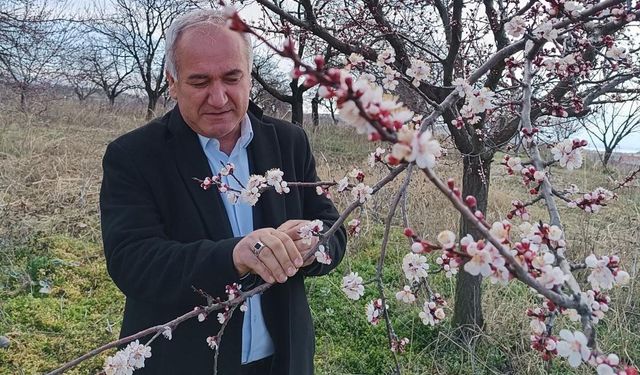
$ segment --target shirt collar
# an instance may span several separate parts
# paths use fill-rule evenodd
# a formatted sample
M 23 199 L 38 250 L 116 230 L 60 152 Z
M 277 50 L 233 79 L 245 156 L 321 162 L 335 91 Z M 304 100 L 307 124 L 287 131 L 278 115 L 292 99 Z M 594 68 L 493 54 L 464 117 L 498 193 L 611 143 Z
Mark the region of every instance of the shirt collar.
M 245 149 L 246 149 L 252 139 L 254 134 L 249 116 L 246 112 L 240 124 L 241 130 L 241 134 L 234 147 L 234 150 L 239 147 Z M 220 150 L 220 145 L 219 141 L 215 138 L 210 138 L 197 134 L 201 145 L 204 150 L 210 142 L 216 150 Z

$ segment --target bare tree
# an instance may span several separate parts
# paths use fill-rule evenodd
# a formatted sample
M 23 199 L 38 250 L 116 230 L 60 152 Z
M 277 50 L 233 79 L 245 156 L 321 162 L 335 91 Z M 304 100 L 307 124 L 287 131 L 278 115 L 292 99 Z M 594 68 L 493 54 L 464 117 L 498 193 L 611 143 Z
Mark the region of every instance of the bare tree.
M 96 17 L 97 21 L 93 23 L 95 31 L 114 41 L 120 49 L 133 59 L 143 89 L 147 96 L 147 108 L 146 119 L 154 117 L 157 103 L 168 87 L 165 75 L 164 40 L 166 30 L 176 17 L 194 6 L 190 1 L 166 0 L 112 0 L 109 7 L 112 11 L 100 9 Z
M 580 123 L 590 136 L 600 142 L 604 149 L 604 154 L 598 152 L 604 167 L 608 167 L 607 166 L 613 153 L 622 141 L 631 134 L 640 132 L 640 107 L 633 102 L 614 105 L 602 105 L 595 109 L 592 114 L 580 119 Z
M 28 94 L 38 84 L 53 83 L 53 80 L 59 77 L 63 67 L 62 59 L 68 46 L 73 45 L 73 40 L 76 36 L 74 24 L 60 17 L 63 4 L 59 3 L 50 4 L 45 0 L 9 0 L 0 2 L 0 73 L 10 84 L 16 88 L 20 98 L 20 107 L 22 111 L 26 111 Z
M 103 35 L 97 35 L 93 34 L 87 48 L 81 58 L 87 72 L 87 79 L 91 81 L 103 91 L 107 98 L 111 106 L 113 106 L 117 97 L 124 92 L 132 88 L 134 83 L 132 78 L 136 68 L 133 58 L 126 53 L 118 42 Z

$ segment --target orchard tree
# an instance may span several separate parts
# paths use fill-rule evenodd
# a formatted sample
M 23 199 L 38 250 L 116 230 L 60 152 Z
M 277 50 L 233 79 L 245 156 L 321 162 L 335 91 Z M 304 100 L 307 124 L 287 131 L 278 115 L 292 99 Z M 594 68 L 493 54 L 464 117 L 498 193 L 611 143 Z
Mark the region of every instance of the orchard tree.
M 94 31 L 103 35 L 107 40 L 114 42 L 117 49 L 116 56 L 120 57 L 120 50 L 133 60 L 140 84 L 147 97 L 147 107 L 146 118 L 150 119 L 155 116 L 157 102 L 168 88 L 165 73 L 164 40 L 166 30 L 175 18 L 194 6 L 194 2 L 173 0 L 111 0 L 108 7 L 98 9 L 92 23 Z
M 76 37 L 74 24 L 68 20 L 61 18 L 63 4 L 55 2 L 50 3 L 45 0 L 10 0 L 0 2 L 0 75 L 4 76 L 17 91 L 20 98 L 20 109 L 26 112 L 28 105 L 28 97 L 37 85 L 51 85 L 54 80 L 60 77 L 63 70 L 63 60 L 67 47 L 72 45 Z
M 269 82 L 269 76 L 273 78 L 274 72 L 273 67 L 282 61 L 277 59 L 274 65 L 272 56 L 268 56 L 267 60 L 263 59 L 254 63 L 252 76 L 257 83 L 273 97 L 291 106 L 291 122 L 302 126 L 304 117 L 304 96 L 310 86 L 306 85 L 297 77 L 291 77 L 286 84 L 283 79 Z M 295 33 L 297 56 L 311 57 L 319 54 L 324 54 L 325 61 L 329 61 L 333 54 L 332 49 L 328 47 L 326 43 L 306 30 L 292 30 L 281 22 L 270 17 L 268 13 L 263 12 L 263 16 L 255 27 L 271 40 L 282 40 L 283 36 L 292 37 Z M 302 7 L 297 7 L 297 16 L 304 19 L 305 15 Z M 277 71 L 283 68 L 277 66 Z
M 579 120 L 580 122 L 589 135 L 600 143 L 604 149 L 604 153 L 599 153 L 603 166 L 606 168 L 613 153 L 623 140 L 632 134 L 640 132 L 640 108 L 636 102 L 628 102 L 611 105 L 603 105 L 594 110 L 591 114 Z
M 85 71 L 88 79 L 101 89 L 107 98 L 111 106 L 113 106 L 117 97 L 135 86 L 135 82 L 133 78 L 136 68 L 135 60 L 122 47 L 118 42 L 103 35 L 95 35 L 95 32 L 90 38 L 89 45 L 81 56 L 81 60 L 85 67 Z
M 349 63 L 343 69 L 327 68 L 322 55 L 307 62 L 297 55 L 293 37 L 279 47 L 252 30 L 232 9 L 226 9 L 232 30 L 252 33 L 293 64 L 293 74 L 310 86 L 318 86 L 319 97 L 335 99 L 341 118 L 371 140 L 382 142 L 369 156 L 370 165 L 383 167 L 386 173 L 376 182 L 370 183 L 364 170 L 356 168 L 338 180 L 310 182 L 285 181 L 283 172 L 274 168 L 263 175 L 252 175 L 240 189 L 233 189 L 223 181 L 233 174 L 233 165 L 226 165 L 219 174 L 194 180 L 204 189 L 225 195 L 230 201 L 256 204 L 263 192 L 270 189 L 285 195 L 293 189 L 314 189 L 317 194 L 349 196 L 349 203 L 332 228 L 325 228 L 319 219 L 300 229 L 300 237 L 319 240 L 307 257 L 321 263 L 332 263 L 327 239 L 345 223 L 351 236 L 360 234 L 362 219 L 357 210 L 389 183 L 404 176 L 390 203 L 374 279 L 367 283 L 355 271 L 343 277 L 342 288 L 348 299 L 360 300 L 366 288 L 373 288 L 378 296 L 366 304 L 364 318 L 373 325 L 385 324 L 389 350 L 395 361 L 395 373 L 402 372 L 398 356 L 411 342 L 394 328 L 390 316 L 394 298 L 388 298 L 383 276 L 392 221 L 402 201 L 415 173 L 423 174 L 462 216 L 465 232 L 456 235 L 451 228 L 443 228 L 435 238 L 423 238 L 405 222 L 407 249 L 401 265 L 406 284 L 395 295 L 396 304 L 408 303 L 424 325 L 435 326 L 446 318 L 444 298 L 429 285 L 429 271 L 434 268 L 449 277 L 464 274 L 477 278 L 484 277 L 496 283 L 522 282 L 538 296 L 541 304 L 529 308 L 531 349 L 539 352 L 544 360 L 565 359 L 571 367 L 589 366 L 600 374 L 638 375 L 638 369 L 628 364 L 631 359 L 607 352 L 599 343 L 596 327 L 607 315 L 611 301 L 609 290 L 629 282 L 631 276 L 622 269 L 618 255 L 589 254 L 585 259 L 572 259 L 572 244 L 566 239 L 558 202 L 591 215 L 607 208 L 618 191 L 631 183 L 638 170 L 617 186 L 586 191 L 558 186 L 548 168 L 578 169 L 582 163 L 581 149 L 588 143 L 581 139 L 566 139 L 553 146 L 550 161 L 541 156 L 538 122 L 550 117 L 578 116 L 587 112 L 587 106 L 603 94 L 633 77 L 632 71 L 625 72 L 630 58 L 607 32 L 621 31 L 635 18 L 635 11 L 622 1 L 610 0 L 595 4 L 563 3 L 530 3 L 522 9 L 500 8 L 503 20 L 491 26 L 501 25 L 505 39 L 495 51 L 489 51 L 483 38 L 472 38 L 468 47 L 459 39 L 457 52 L 474 50 L 480 57 L 473 61 L 452 59 L 452 72 L 463 68 L 464 75 L 441 87 L 428 83 L 434 78 L 427 62 L 414 57 L 403 70 L 396 70 L 401 45 L 378 53 L 369 47 L 359 49 L 381 65 L 372 70 L 387 73 L 383 79 L 353 68 L 369 59 L 349 52 Z M 507 130 L 522 134 L 523 155 L 506 154 L 501 163 L 509 175 L 522 181 L 524 198 L 513 202 L 511 211 L 504 213 L 508 220 L 489 220 L 484 213 L 490 161 L 462 152 L 463 160 L 480 159 L 482 170 L 470 170 L 484 187 L 477 190 L 480 197 L 464 193 L 470 177 L 465 176 L 462 186 L 453 179 L 443 179 L 434 172 L 443 154 L 441 143 L 430 130 L 448 112 L 452 120 L 446 122 L 458 148 L 457 136 L 483 151 L 489 149 L 492 156 L 500 144 L 488 143 Z M 177 318 L 100 347 L 50 373 L 55 375 L 105 350 L 130 343 L 105 361 L 105 373 L 132 372 L 152 358 L 152 342 L 157 339 L 171 339 L 172 332 L 187 319 L 204 320 L 216 313 L 219 330 L 202 343 L 210 346 L 216 359 L 227 321 L 241 308 L 244 300 L 273 286 L 269 282 L 247 291 L 240 285 L 227 285 L 227 296 L 210 296 L 200 291 L 208 302 Z M 388 95 L 377 80 L 389 89 L 397 78 L 409 80 L 434 108 L 425 110 L 420 120 L 396 98 Z M 528 212 L 529 207 L 540 202 L 548 212 L 548 223 Z M 606 82 L 594 77 L 616 64 L 618 79 Z M 393 12 L 372 12 L 376 23 L 393 16 Z M 385 28 L 381 38 L 395 35 L 401 42 L 407 38 Z M 438 71 L 446 77 L 448 67 L 443 60 Z M 587 278 L 574 276 L 577 270 L 588 270 Z M 370 11 L 354 4 L 353 14 Z M 437 254 L 434 266 L 424 255 Z M 567 328 L 555 332 L 559 319 Z M 151 336 L 143 345 L 137 340 Z M 595 242 L 594 249 L 607 246 Z M 495 90 L 486 84 L 495 81 Z
M 301 18 L 284 3 L 256 0 L 263 7 L 294 27 L 309 31 L 349 58 L 352 66 L 376 75 L 376 81 L 393 93 L 400 79 L 411 83 L 415 86 L 414 96 L 419 96 L 429 103 L 435 117 L 445 124 L 463 161 L 462 196 L 476 196 L 478 211 L 486 212 L 492 163 L 495 154 L 522 130 L 520 123 L 522 66 L 524 57 L 530 57 L 538 73 L 534 78 L 531 114 L 532 123 L 550 117 L 574 117 L 584 115 L 593 101 L 610 91 L 624 88 L 634 91 L 638 70 L 634 66 L 637 40 L 627 31 L 629 23 L 634 22 L 638 13 L 637 4 L 623 1 L 569 1 L 517 2 L 471 1 L 455 0 L 449 3 L 438 0 L 430 2 L 410 0 L 401 1 L 365 0 L 350 2 L 348 8 L 344 3 L 304 0 L 294 1 L 293 7 L 304 9 L 305 18 Z M 480 283 L 481 277 L 462 272 L 457 276 L 454 324 L 474 330 L 483 326 Z M 461 215 L 459 234 L 477 237 L 481 234 Z M 429 108 L 419 108 L 419 114 L 429 114 Z

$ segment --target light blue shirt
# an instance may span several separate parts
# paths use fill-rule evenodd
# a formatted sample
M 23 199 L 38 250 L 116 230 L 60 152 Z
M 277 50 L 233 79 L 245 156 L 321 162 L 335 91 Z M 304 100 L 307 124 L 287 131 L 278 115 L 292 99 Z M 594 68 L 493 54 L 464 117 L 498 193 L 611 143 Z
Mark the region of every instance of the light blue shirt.
M 214 175 L 218 174 L 223 164 L 231 163 L 235 166 L 233 175 L 245 185 L 250 177 L 247 148 L 253 137 L 253 132 L 249 118 L 246 114 L 241 123 L 241 135 L 229 156 L 220 150 L 220 144 L 217 139 L 204 137 L 198 134 L 199 139 L 212 171 Z M 274 353 L 273 343 L 265 325 L 261 307 L 261 295 L 254 295 L 247 300 L 247 310 L 244 315 L 243 321 L 241 362 L 244 364 L 264 358 Z M 235 205 L 228 201 L 225 194 L 221 194 L 222 200 L 224 204 L 234 236 L 239 237 L 244 236 L 253 231 L 253 215 L 251 205 L 238 201 Z M 223 182 L 235 189 L 240 190 L 241 186 L 232 176 L 222 176 Z

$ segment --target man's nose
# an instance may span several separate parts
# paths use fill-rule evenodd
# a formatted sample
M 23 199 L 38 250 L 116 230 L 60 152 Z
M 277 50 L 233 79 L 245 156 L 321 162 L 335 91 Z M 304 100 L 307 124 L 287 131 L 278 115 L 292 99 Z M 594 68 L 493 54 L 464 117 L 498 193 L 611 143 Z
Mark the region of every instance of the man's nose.
M 227 103 L 228 99 L 225 86 L 221 83 L 215 81 L 210 87 L 208 95 L 208 104 L 213 107 L 218 108 L 224 107 Z

